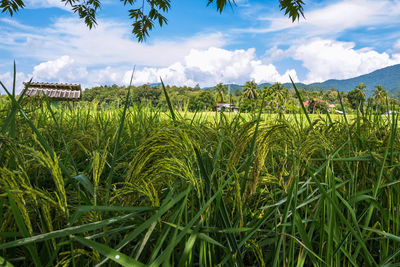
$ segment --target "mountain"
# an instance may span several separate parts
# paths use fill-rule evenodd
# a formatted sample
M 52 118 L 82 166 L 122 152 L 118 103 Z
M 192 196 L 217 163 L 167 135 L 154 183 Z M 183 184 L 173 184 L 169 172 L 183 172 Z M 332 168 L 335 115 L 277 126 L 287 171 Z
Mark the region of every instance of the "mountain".
M 389 92 L 393 93 L 400 92 L 400 64 L 387 67 L 371 72 L 371 73 L 348 79 L 340 80 L 331 79 L 321 83 L 314 83 L 307 86 L 322 88 L 322 90 L 327 90 L 331 88 L 337 89 L 341 91 L 348 91 L 353 89 L 361 82 L 365 84 L 367 88 L 371 91 L 379 84 L 384 86 Z
M 396 97 L 400 99 L 400 64 L 387 67 L 371 72 L 371 73 L 348 79 L 339 80 L 335 79 L 331 79 L 324 82 L 308 84 L 300 83 L 296 83 L 296 87 L 301 90 L 302 89 L 309 91 L 318 91 L 322 90 L 325 91 L 334 88 L 340 91 L 349 91 L 355 88 L 360 82 L 364 83 L 369 90 L 367 93 L 371 95 L 375 87 L 380 84 L 384 86 L 389 93 Z M 231 84 L 225 84 L 230 87 L 231 92 L 235 92 L 237 90 L 242 90 L 243 85 Z M 258 85 L 260 89 L 266 86 L 271 86 L 271 83 L 263 83 Z M 287 88 L 291 88 L 293 87 L 291 83 L 282 84 Z M 212 89 L 213 87 L 202 88 L 205 89 Z M 159 83 L 151 85 L 160 85 Z

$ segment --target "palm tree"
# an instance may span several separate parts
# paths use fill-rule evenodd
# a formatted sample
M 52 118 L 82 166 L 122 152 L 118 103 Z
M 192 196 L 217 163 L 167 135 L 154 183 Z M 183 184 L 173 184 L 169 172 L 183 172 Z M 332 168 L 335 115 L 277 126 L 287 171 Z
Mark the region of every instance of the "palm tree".
M 273 93 L 273 95 L 277 102 L 277 109 L 280 109 L 280 107 L 284 106 L 284 102 L 285 102 L 288 96 L 288 92 L 286 88 L 280 83 L 276 83 L 271 86 L 271 89 Z
M 247 81 L 243 87 L 243 96 L 246 98 L 251 99 L 255 99 L 257 98 L 259 93 L 258 89 L 258 85 L 253 81 Z
M 359 112 L 361 112 L 360 109 L 360 107 L 362 111 L 362 109 L 363 103 L 365 99 L 366 96 L 365 91 L 368 91 L 368 89 L 366 89 L 366 85 L 364 83 L 360 83 L 357 87 L 356 85 L 355 92 L 356 90 L 355 96 L 358 100 L 359 102 L 358 109 L 359 107 Z
M 374 98 L 376 103 L 379 104 L 383 104 L 387 96 L 387 92 L 383 86 L 381 85 L 377 85 L 373 93 Z
M 227 92 L 227 87 L 221 83 L 217 84 L 214 88 L 214 89 L 217 93 L 217 103 L 218 101 L 218 96 L 220 100 L 219 104 L 224 102 L 224 94 L 228 93 Z

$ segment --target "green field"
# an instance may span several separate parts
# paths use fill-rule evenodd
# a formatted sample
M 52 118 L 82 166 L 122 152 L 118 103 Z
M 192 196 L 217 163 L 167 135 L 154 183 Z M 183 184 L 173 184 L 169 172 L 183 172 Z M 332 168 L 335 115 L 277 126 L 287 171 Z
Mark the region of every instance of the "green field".
M 288 115 L 249 113 L 244 114 L 164 112 L 154 108 L 137 106 L 100 110 L 94 105 L 35 105 L 3 100 L 0 107 L 0 264 L 20 266 L 92 266 L 96 264 L 134 266 L 216 266 L 393 266 L 400 261 L 400 166 L 398 126 L 398 116 L 381 116 L 368 109 L 361 115 L 316 115 L 296 114 Z

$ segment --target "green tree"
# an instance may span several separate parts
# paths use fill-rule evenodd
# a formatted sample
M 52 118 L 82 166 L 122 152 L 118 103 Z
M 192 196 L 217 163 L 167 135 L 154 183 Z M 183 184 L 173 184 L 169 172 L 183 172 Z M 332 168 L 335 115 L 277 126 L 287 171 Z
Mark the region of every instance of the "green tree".
M 130 7 L 129 12 L 129 16 L 133 21 L 132 28 L 132 32 L 140 42 L 146 39 L 156 23 L 161 27 L 168 22 L 165 15 L 169 10 L 171 6 L 171 0 L 145 0 L 141 1 L 131 0 L 120 0 L 121 4 Z M 58 0 L 68 7 L 81 18 L 90 29 L 96 25 L 97 25 L 96 15 L 97 11 L 101 9 L 101 4 L 102 0 Z M 293 22 L 301 16 L 304 17 L 303 10 L 304 2 L 301 0 L 279 0 L 280 6 L 282 11 L 291 18 Z M 0 0 L 0 9 L 3 13 L 7 13 L 11 16 L 19 10 L 24 8 L 25 6 L 24 0 Z M 236 5 L 235 0 L 206 0 L 207 6 L 215 4 L 218 12 L 222 13 L 226 7 Z
M 365 91 L 367 91 L 366 86 L 364 83 L 361 83 L 352 90 L 348 92 L 347 97 L 353 109 L 354 109 L 358 108 L 360 113 L 362 111 L 364 100 L 365 102 L 365 95 L 366 97 Z
M 271 86 L 271 89 L 273 93 L 274 98 L 276 102 L 276 109 L 280 111 L 283 108 L 288 97 L 288 90 L 280 83 L 276 83 Z
M 317 98 L 316 98 L 309 101 L 308 108 L 308 112 L 313 114 L 317 112 L 318 111 L 322 113 L 326 113 L 328 110 L 328 104 L 323 100 L 321 100 Z
M 224 94 L 225 96 L 228 92 L 228 89 L 226 85 L 224 85 L 221 83 L 217 84 L 214 88 L 214 90 L 217 94 L 217 102 L 222 103 L 224 102 Z
M 243 97 L 249 99 L 256 99 L 258 96 L 259 95 L 258 86 L 255 82 L 256 81 L 247 81 L 243 87 Z
M 188 108 L 192 111 L 205 110 L 209 110 L 216 106 L 216 104 L 215 99 L 212 92 L 207 90 L 200 92 L 198 95 L 190 97 Z
M 375 109 L 377 111 L 384 112 L 385 110 L 385 105 L 384 105 L 387 98 L 387 92 L 383 86 L 381 85 L 377 85 L 373 93 L 373 99 L 371 99 L 371 104 Z
M 160 97 L 162 93 L 160 86 L 151 86 L 148 84 L 147 84 L 137 87 L 133 90 L 133 97 L 143 103 L 150 104 L 153 106 L 157 106 L 159 103 Z
M 82 96 L 82 100 L 87 101 L 91 101 L 89 102 L 95 101 L 101 105 L 111 106 L 110 105 L 120 106 L 123 102 L 126 95 L 127 89 L 126 87 L 121 87 L 114 84 L 115 85 L 109 86 L 104 86 L 92 87 L 94 88 L 84 90 Z
M 258 105 L 257 106 L 258 102 L 257 99 L 251 99 L 245 98 L 240 104 L 240 111 L 243 112 L 247 112 L 252 111 L 256 109 Z
M 326 100 L 330 103 L 334 103 L 338 101 L 338 91 L 336 89 L 332 88 L 330 89 L 323 94 L 323 98 L 321 99 Z
M 377 85 L 373 93 L 374 101 L 375 99 L 376 104 L 380 105 L 384 103 L 387 96 L 387 92 L 383 86 L 381 85 Z

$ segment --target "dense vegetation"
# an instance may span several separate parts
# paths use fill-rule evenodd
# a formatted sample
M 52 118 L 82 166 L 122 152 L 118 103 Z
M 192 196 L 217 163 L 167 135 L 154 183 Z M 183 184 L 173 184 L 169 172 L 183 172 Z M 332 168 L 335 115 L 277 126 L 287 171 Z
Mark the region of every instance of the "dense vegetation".
M 236 105 L 243 112 L 251 112 L 261 105 L 262 99 L 262 94 L 266 95 L 264 102 L 265 112 L 272 113 L 297 113 L 301 110 L 294 88 L 278 83 L 270 85 L 266 84 L 257 85 L 254 81 L 248 81 L 241 87 L 219 84 L 214 87 L 207 88 L 203 90 L 198 86 L 193 88 L 189 87 L 166 86 L 171 102 L 175 109 L 179 110 L 200 111 L 209 111 L 215 109 L 217 103 L 228 103 Z M 374 109 L 378 109 L 383 113 L 387 108 L 386 102 L 398 104 L 397 100 L 390 97 L 385 88 L 380 85 L 375 88 L 366 88 L 365 84 L 361 83 L 347 93 L 341 93 L 342 104 L 345 110 L 349 112 L 355 111 L 360 104 L 370 105 Z M 342 111 L 342 107 L 338 93 L 335 89 L 312 91 L 301 89 L 300 91 L 303 101 L 307 102 L 307 108 L 310 113 L 325 113 L 328 111 L 335 113 L 336 110 Z M 94 101 L 102 107 L 121 107 L 128 90 L 127 87 L 114 85 L 112 86 L 103 86 L 86 89 L 83 93 L 83 100 L 91 102 Z M 145 85 L 132 88 L 132 96 L 129 103 L 139 103 L 149 105 L 163 110 L 167 110 L 167 102 L 162 90 L 161 85 Z M 368 91 L 371 96 L 367 97 Z
M 114 262 L 127 266 L 189 265 L 212 266 L 216 265 L 239 266 L 361 266 L 390 265 L 400 262 L 400 207 L 398 115 L 382 116 L 380 111 L 371 105 L 360 105 L 354 115 L 309 115 L 301 104 L 303 114 L 278 115 L 265 113 L 263 104 L 255 111 L 246 114 L 177 112 L 164 93 L 168 113 L 147 103 L 134 103 L 129 91 L 119 107 L 98 108 L 96 103 L 81 103 L 75 106 L 58 104 L 57 108 L 45 102 L 40 105 L 12 96 L 0 100 L 0 264 L 32 266 L 92 266 L 97 263 L 109 265 Z

